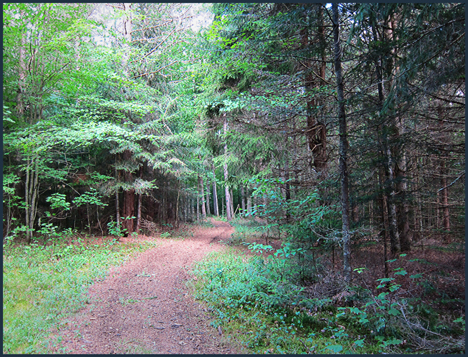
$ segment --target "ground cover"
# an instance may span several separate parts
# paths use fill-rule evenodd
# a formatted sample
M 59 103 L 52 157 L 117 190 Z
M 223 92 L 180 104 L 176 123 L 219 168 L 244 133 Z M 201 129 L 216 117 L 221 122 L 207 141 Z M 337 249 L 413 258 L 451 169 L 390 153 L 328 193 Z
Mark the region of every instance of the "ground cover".
M 145 250 L 153 248 L 158 244 L 151 241 L 129 242 L 125 244 L 119 244 L 112 236 L 107 239 L 94 240 L 90 238 L 84 239 L 77 237 L 70 242 L 58 242 L 45 246 L 37 244 L 15 246 L 11 244 L 4 245 L 3 264 L 3 353 L 44 353 L 48 351 L 50 342 L 47 338 L 51 332 L 60 328 L 63 319 L 86 305 L 88 301 L 86 292 L 90 285 L 97 281 L 105 279 L 109 267 L 121 264 Z
M 453 287 L 464 285 L 456 264 L 460 254 L 452 249 L 436 249 L 437 254 L 427 249 L 398 256 L 388 262 L 390 273 L 388 277 L 378 277 L 382 269 L 374 264 L 363 251 L 377 247 L 360 248 L 362 254 L 356 254 L 353 263 L 362 268 L 355 268 L 353 285 L 345 286 L 339 275 L 339 257 L 333 257 L 333 266 L 330 252 L 322 252 L 319 263 L 328 270 L 325 275 L 321 269 L 309 269 L 317 275 L 301 282 L 295 278 L 301 270 L 301 251 L 292 247 L 286 240 L 277 249 L 260 242 L 260 222 L 240 219 L 233 223 L 237 230 L 225 244 L 233 246 L 230 251 L 211 254 L 204 260 L 196 264 L 192 273 L 196 278 L 193 284 L 196 298 L 207 303 L 215 318 L 212 325 L 224 331 L 228 337 L 253 353 L 460 353 L 465 350 L 464 335 L 464 295 Z M 445 251 L 446 257 L 441 256 L 440 251 Z M 439 267 L 438 272 L 433 271 L 435 266 Z

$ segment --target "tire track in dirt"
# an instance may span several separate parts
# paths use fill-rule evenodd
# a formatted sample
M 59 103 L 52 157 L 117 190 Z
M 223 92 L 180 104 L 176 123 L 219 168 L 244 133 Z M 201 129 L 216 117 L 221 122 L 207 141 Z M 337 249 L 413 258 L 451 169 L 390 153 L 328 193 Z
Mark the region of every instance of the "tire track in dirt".
M 195 261 L 201 260 L 207 253 L 224 249 L 217 241 L 227 239 L 234 230 L 227 222 L 211 220 L 215 228 L 198 228 L 193 237 L 183 240 L 157 239 L 162 245 L 145 252 L 135 259 L 119 267 L 112 268 L 106 279 L 91 286 L 89 290 L 89 305 L 70 318 L 65 328 L 58 333 L 62 338 L 61 346 L 67 348 L 67 353 L 92 354 L 131 353 L 180 354 L 209 354 L 238 353 L 231 347 L 226 345 L 217 331 L 209 324 L 210 318 L 207 312 L 189 294 L 185 283 L 188 278 L 187 271 Z

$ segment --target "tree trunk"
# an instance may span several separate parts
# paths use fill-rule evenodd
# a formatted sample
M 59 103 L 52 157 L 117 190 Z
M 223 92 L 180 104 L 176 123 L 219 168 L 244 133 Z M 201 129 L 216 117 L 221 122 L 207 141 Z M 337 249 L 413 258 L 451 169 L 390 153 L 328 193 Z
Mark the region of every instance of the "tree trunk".
M 181 190 L 177 189 L 177 195 L 175 211 L 175 227 L 178 228 L 179 228 L 179 203 L 180 191 Z
M 21 45 L 19 49 L 19 73 L 18 90 L 16 102 L 17 102 L 16 109 L 18 117 L 21 119 L 23 118 L 25 108 L 23 95 L 24 91 L 26 74 L 25 57 L 26 33 L 23 32 L 21 35 Z M 20 11 L 21 19 L 24 15 L 24 11 L 22 8 Z
M 245 202 L 245 192 L 244 187 L 242 184 L 240 187 L 241 203 L 242 214 L 245 216 L 245 211 L 246 207 Z
M 388 181 L 387 179 L 388 185 L 387 183 L 388 189 L 386 190 L 391 192 L 387 196 L 389 215 L 390 236 L 391 252 L 394 255 L 401 251 L 399 233 L 398 228 L 395 198 L 396 193 L 394 187 L 394 183 L 395 179 L 393 171 L 393 162 L 391 152 L 388 146 L 388 142 L 385 138 L 386 142 L 386 147 L 387 173 Z
M 350 257 L 351 253 L 350 248 L 349 219 L 349 204 L 348 181 L 347 156 L 348 145 L 347 134 L 347 127 L 344 100 L 344 95 L 341 60 L 341 49 L 339 35 L 339 20 L 338 3 L 332 3 L 333 19 L 334 47 L 334 61 L 337 84 L 337 91 L 339 110 L 338 109 L 340 145 L 339 143 L 340 163 L 341 195 L 342 217 L 343 260 L 343 268 L 345 280 L 350 283 L 351 277 L 351 272 Z
M 207 215 L 211 215 L 210 204 L 210 188 L 209 181 L 207 178 L 206 183 L 207 187 L 206 188 L 206 211 Z
M 235 217 L 234 202 L 233 195 L 233 191 L 231 188 L 230 193 L 230 206 L 231 218 L 234 218 Z
M 383 240 L 384 254 L 384 273 L 386 278 L 388 278 L 389 271 L 388 270 L 388 266 L 387 243 L 389 240 L 389 228 L 388 211 L 388 207 L 386 196 L 384 192 L 384 183 L 385 175 L 382 168 L 380 168 L 379 175 L 379 187 L 382 192 L 381 199 L 380 198 L 381 206 L 380 204 L 381 209 L 382 225 Z
M 141 225 L 141 217 L 142 199 L 142 193 L 138 194 L 137 213 L 137 223 L 136 230 L 138 234 L 140 233 Z M 143 173 L 143 166 L 141 166 L 139 171 L 139 175 L 140 179 L 142 179 Z
M 225 136 L 224 153 L 225 157 L 224 170 L 224 178 L 226 183 L 225 185 L 226 207 L 226 216 L 228 221 L 232 220 L 231 201 L 229 191 L 229 187 L 227 183 L 228 181 L 228 174 L 227 161 L 226 163 L 227 157 L 227 140 Z M 224 121 L 223 126 L 224 134 L 226 137 L 227 129 L 227 121 L 226 114 L 224 114 Z
M 25 196 L 26 226 L 28 229 L 26 235 L 28 239 L 28 243 L 32 242 L 34 226 L 35 220 L 37 215 L 38 193 L 38 188 L 39 184 L 38 177 L 39 176 L 38 167 L 39 158 L 38 158 L 37 154 L 33 156 L 27 156 L 26 161 L 26 171 L 25 192 Z
M 247 186 L 247 214 L 251 216 L 249 217 L 252 217 L 252 201 L 250 193 L 250 191 Z
M 116 226 L 117 230 L 120 230 L 120 211 L 119 192 L 119 188 L 117 188 L 115 193 L 115 197 L 116 205 L 115 203 L 116 213 Z M 115 170 L 116 184 L 118 184 L 119 180 L 119 174 L 116 165 Z M 117 165 L 117 155 L 116 158 L 115 162 Z
M 212 162 L 212 168 L 214 180 L 213 183 L 213 198 L 214 214 L 219 217 L 219 212 L 218 199 L 216 182 L 216 178 L 214 162 Z
M 200 186 L 200 182 L 198 179 L 197 184 L 197 205 L 196 209 L 197 217 L 197 221 L 201 220 L 200 219 Z
M 395 179 L 393 171 L 393 162 L 391 150 L 389 146 L 389 141 L 386 133 L 387 129 L 383 123 L 383 133 L 382 152 L 385 158 L 385 162 L 384 165 L 386 169 L 387 180 L 386 189 L 386 201 L 388 206 L 389 226 L 390 235 L 391 253 L 395 254 L 400 251 L 400 242 L 398 230 L 396 210 L 395 199 Z M 375 63 L 378 82 L 378 90 L 380 111 L 382 109 L 384 98 L 384 82 L 382 73 L 383 69 L 383 60 L 381 56 L 379 59 L 375 59 Z M 379 40 L 375 26 L 372 26 L 372 30 L 375 42 Z M 388 61 L 386 66 L 389 67 Z
M 322 4 L 313 4 L 318 7 L 317 11 L 319 24 L 318 41 L 323 48 L 321 51 L 322 61 L 318 71 L 321 77 L 321 81 L 317 81 L 312 66 L 312 61 L 308 60 L 304 61 L 303 67 L 306 72 L 305 79 L 305 89 L 311 98 L 307 102 L 307 123 L 306 134 L 308 141 L 309 147 L 312 153 L 313 165 L 318 172 L 326 171 L 327 163 L 326 147 L 327 141 L 326 132 L 326 128 L 324 124 L 318 121 L 314 112 L 319 104 L 312 92 L 315 88 L 320 86 L 323 82 L 325 78 L 325 63 L 324 39 L 323 12 Z M 308 49 L 309 45 L 309 33 L 307 25 L 300 31 L 302 48 Z
M 135 189 L 124 190 L 123 213 L 123 217 L 124 219 L 123 224 L 123 228 L 126 228 L 129 235 L 134 232 L 134 219 L 129 217 L 134 217 L 135 213 Z M 133 184 L 133 177 L 132 172 L 124 171 L 124 179 L 126 183 L 130 185 Z M 123 154 L 123 161 L 132 161 L 132 154 L 129 150 L 125 150 Z
M 291 219 L 288 207 L 289 202 L 291 198 L 291 193 L 289 179 L 290 179 L 289 168 L 289 163 L 290 162 L 286 161 L 284 177 L 285 177 L 285 194 L 286 208 L 285 217 L 286 223 L 290 223 Z
M 400 243 L 400 247 L 402 252 L 406 251 L 410 251 L 411 247 L 412 235 L 412 231 L 410 230 L 409 219 L 410 211 L 408 202 L 407 201 L 407 184 L 406 173 L 407 169 L 406 156 L 404 152 L 400 154 L 402 156 L 397 165 L 396 171 L 397 185 L 397 191 L 399 192 L 401 203 L 399 204 L 398 215 L 398 226 Z
M 190 203 L 190 205 L 191 219 L 193 220 L 195 215 L 194 206 L 194 200 L 192 197 L 190 200 L 191 205 Z
M 441 192 L 442 196 L 443 218 L 443 224 L 442 224 L 444 231 L 443 238 L 445 242 L 449 241 L 450 224 L 449 207 L 448 196 L 447 177 L 447 173 L 446 166 L 444 160 L 441 163 L 442 184 L 442 188 Z
M 199 174 L 198 179 L 199 184 L 201 199 L 201 210 L 203 219 L 206 219 L 206 213 L 205 202 L 204 187 L 204 183 L 203 176 L 202 178 Z

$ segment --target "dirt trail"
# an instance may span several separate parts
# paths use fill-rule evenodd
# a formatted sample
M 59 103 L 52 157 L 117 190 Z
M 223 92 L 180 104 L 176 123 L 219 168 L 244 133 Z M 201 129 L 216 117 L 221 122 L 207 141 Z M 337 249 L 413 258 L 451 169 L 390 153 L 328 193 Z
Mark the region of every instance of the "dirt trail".
M 238 353 L 231 347 L 226 345 L 216 329 L 209 325 L 210 319 L 207 312 L 189 295 L 185 283 L 188 277 L 187 270 L 196 261 L 200 260 L 209 252 L 225 249 L 217 241 L 226 240 L 234 230 L 227 222 L 213 221 L 215 228 L 198 228 L 192 238 L 181 240 L 158 239 L 162 245 L 143 253 L 136 259 L 128 262 L 120 267 L 113 268 L 105 280 L 94 285 L 89 290 L 90 304 L 72 317 L 66 328 L 61 330 L 62 341 L 61 345 L 67 349 L 68 353 L 84 353 L 101 354 L 120 353 L 207 354 Z

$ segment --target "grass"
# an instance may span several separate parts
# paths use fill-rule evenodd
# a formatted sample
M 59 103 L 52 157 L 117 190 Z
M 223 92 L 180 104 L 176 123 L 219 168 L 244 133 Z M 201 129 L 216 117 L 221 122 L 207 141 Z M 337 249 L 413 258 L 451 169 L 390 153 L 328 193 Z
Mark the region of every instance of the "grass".
M 48 339 L 52 332 L 59 329 L 64 317 L 77 311 L 87 303 L 87 289 L 95 281 L 104 279 L 108 270 L 112 266 L 121 264 L 135 254 L 156 246 L 153 242 L 149 242 L 118 244 L 113 240 L 100 245 L 86 245 L 81 239 L 75 244 L 56 244 L 45 247 L 36 244 L 15 246 L 4 244 L 3 264 L 3 353 L 46 353 L 50 351 L 50 344 L 61 342 Z

